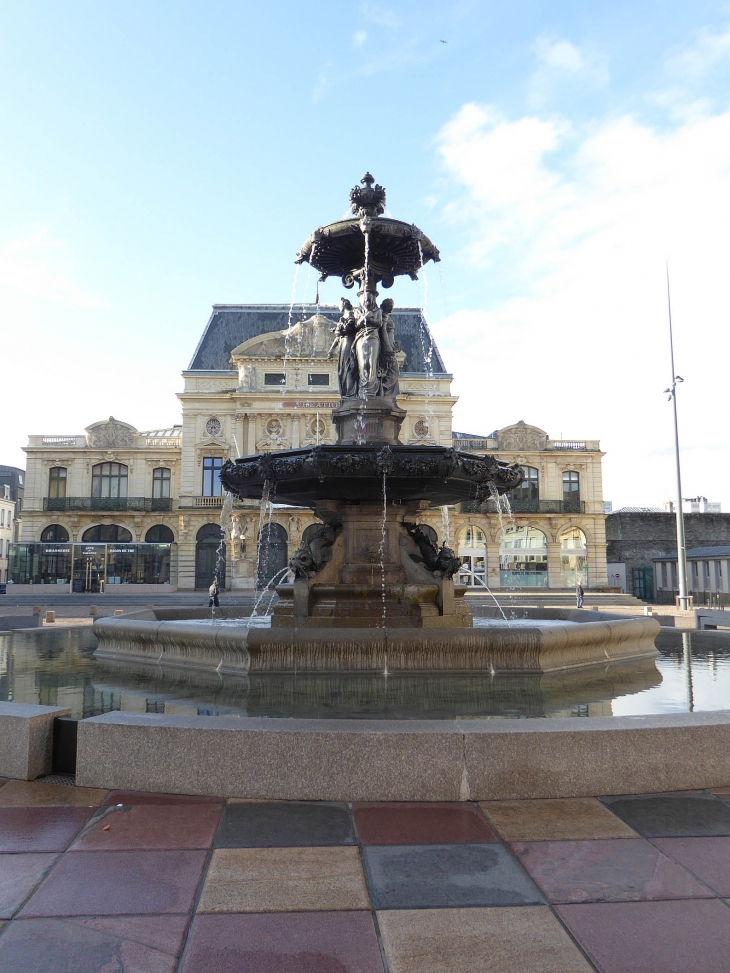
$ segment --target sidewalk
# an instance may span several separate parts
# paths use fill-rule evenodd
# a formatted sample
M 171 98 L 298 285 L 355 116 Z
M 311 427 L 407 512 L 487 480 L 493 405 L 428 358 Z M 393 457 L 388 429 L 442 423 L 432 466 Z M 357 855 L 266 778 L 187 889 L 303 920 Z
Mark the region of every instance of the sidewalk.
M 730 963 L 730 787 L 720 791 L 548 801 L 446 804 L 384 804 L 270 803 L 93 790 L 40 782 L 9 781 L 0 786 L 0 921 L 0 969 L 21 973 L 78 973 L 478 973 L 727 973 Z

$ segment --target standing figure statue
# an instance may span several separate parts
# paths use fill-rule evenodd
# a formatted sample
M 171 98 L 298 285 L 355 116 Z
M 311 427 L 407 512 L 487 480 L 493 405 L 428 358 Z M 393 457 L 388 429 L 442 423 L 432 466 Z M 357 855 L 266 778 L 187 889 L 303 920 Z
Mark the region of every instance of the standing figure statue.
M 327 355 L 332 358 L 335 347 L 338 347 L 338 380 L 341 397 L 346 398 L 356 397 L 358 390 L 358 367 L 353 347 L 357 326 L 356 316 L 350 301 L 343 297 L 340 301 L 341 317 L 334 330 L 335 337 Z
M 380 394 L 387 397 L 397 396 L 399 392 L 398 380 L 399 376 L 399 366 L 396 354 L 400 350 L 400 346 L 395 339 L 395 326 L 391 316 L 394 305 L 393 299 L 387 298 L 381 303 L 382 321 L 380 340 L 379 371 L 381 390 Z
M 378 373 L 383 317 L 374 294 L 366 292 L 362 306 L 356 312 L 357 330 L 353 345 L 357 362 L 358 378 L 358 394 L 360 398 L 372 398 L 380 395 L 380 379 Z

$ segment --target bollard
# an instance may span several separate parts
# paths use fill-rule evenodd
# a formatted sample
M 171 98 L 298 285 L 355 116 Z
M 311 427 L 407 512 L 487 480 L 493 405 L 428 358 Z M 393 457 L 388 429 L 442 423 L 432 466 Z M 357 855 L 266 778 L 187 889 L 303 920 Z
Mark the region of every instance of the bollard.
M 94 617 L 97 616 L 98 612 L 98 606 L 94 605 L 90 605 L 89 608 L 89 612 L 90 616 Z
M 33 616 L 40 616 L 42 611 L 40 605 L 35 605 L 32 610 Z
M 124 614 L 124 610 L 122 609 L 115 609 L 114 612 L 114 616 L 120 616 Z
M 47 610 L 45 616 L 45 623 L 55 623 L 56 619 L 56 614 L 55 610 Z

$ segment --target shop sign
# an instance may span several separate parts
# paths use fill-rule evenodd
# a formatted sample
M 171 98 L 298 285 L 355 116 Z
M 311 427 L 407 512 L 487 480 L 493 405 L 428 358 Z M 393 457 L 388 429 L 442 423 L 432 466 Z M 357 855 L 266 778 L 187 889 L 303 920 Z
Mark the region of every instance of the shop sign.
M 130 547 L 109 547 L 109 554 L 134 554 L 136 550 L 136 547 L 132 546 Z

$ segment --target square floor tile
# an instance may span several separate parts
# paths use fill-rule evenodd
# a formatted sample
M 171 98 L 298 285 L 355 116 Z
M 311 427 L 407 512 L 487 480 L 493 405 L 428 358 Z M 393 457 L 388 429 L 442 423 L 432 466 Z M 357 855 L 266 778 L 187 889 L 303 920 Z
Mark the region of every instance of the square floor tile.
M 437 909 L 425 911 L 395 911 L 378 913 L 379 926 L 390 973 L 590 973 L 591 967 L 546 906 L 514 908 Z
M 363 848 L 364 863 L 374 905 L 378 909 L 411 909 L 468 906 L 543 904 L 542 895 L 506 848 L 497 844 L 457 844 L 453 845 L 391 846 L 371 846 Z
M 727 973 L 730 968 L 730 909 L 718 899 L 651 902 L 586 904 L 556 906 L 556 911 L 589 957 L 602 973 Z
M 358 849 L 353 847 L 289 847 L 271 848 L 217 849 L 213 854 L 198 909 L 202 912 L 320 911 L 370 909 L 370 903 Z
M 712 893 L 685 870 L 643 838 L 567 842 L 516 843 L 511 846 L 526 869 L 550 902 L 606 902 L 712 897 Z
M 369 912 L 319 912 L 270 915 L 197 915 L 193 923 L 180 973 L 384 973 L 372 919 Z
M 390 845 L 468 843 L 479 843 L 497 841 L 498 837 L 474 804 L 437 803 L 381 803 L 354 805 L 354 815 L 360 840 L 363 845 Z
M 730 896 L 730 837 L 698 837 L 694 838 L 656 838 L 652 842 L 669 856 L 675 859 L 704 883 L 718 895 L 724 897 Z
M 124 805 L 120 807 L 105 808 L 78 838 L 70 850 L 74 852 L 82 850 L 127 850 L 202 849 L 211 847 L 221 813 L 221 805 Z
M 484 802 L 479 805 L 501 836 L 508 841 L 530 841 L 569 840 L 636 837 L 636 833 L 595 798 Z
M 685 836 L 730 835 L 730 805 L 704 791 L 690 794 L 648 795 L 609 797 L 600 798 L 610 810 L 641 834 L 648 837 L 674 837 Z
M 0 807 L 0 852 L 46 852 L 63 851 L 96 811 L 93 807 L 44 807 Z
M 76 919 L 20 919 L 13 921 L 0 940 L 0 969 L 20 973 L 112 973 L 174 973 L 188 920 L 187 916 L 125 917 L 112 918 Z
M 32 781 L 11 780 L 0 789 L 0 807 L 21 806 L 98 806 L 106 798 L 107 790 L 43 783 Z
M 133 805 L 158 805 L 181 804 L 223 804 L 225 799 L 217 797 L 169 794 L 149 792 L 140 792 L 125 790 L 117 790 L 110 792 L 103 804 L 108 805 L 126 804 Z
M 185 851 L 113 852 L 67 853 L 25 906 L 21 914 L 25 917 L 136 915 L 184 913 L 191 910 L 206 858 L 205 851 Z
M 0 918 L 10 918 L 38 884 L 59 856 L 52 854 L 2 854 L 0 858 Z
M 354 832 L 348 807 L 343 804 L 303 802 L 231 803 L 225 806 L 215 841 L 215 847 L 270 847 L 354 844 Z

